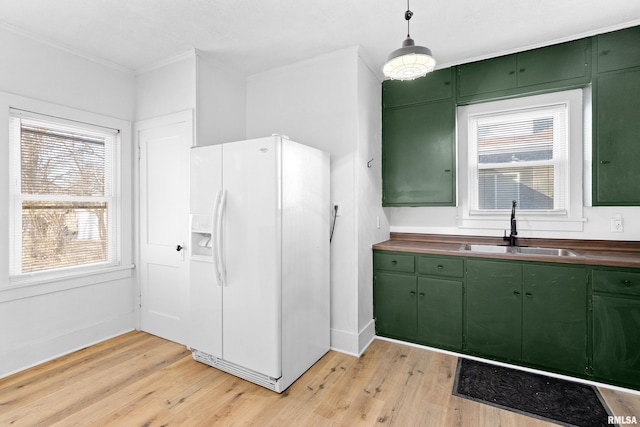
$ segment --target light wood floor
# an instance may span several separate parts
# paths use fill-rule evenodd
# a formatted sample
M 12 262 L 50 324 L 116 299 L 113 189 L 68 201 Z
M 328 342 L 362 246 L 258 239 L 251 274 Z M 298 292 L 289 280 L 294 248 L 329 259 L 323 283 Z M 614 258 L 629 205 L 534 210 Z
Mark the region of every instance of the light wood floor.
M 451 395 L 457 359 L 452 356 L 381 340 L 375 340 L 360 359 L 331 351 L 281 395 L 192 360 L 190 353 L 185 347 L 141 332 L 132 332 L 0 380 L 0 426 L 192 426 L 359 426 L 551 426 L 555 425 Z M 634 415 L 640 420 L 640 395 L 601 390 L 616 415 Z

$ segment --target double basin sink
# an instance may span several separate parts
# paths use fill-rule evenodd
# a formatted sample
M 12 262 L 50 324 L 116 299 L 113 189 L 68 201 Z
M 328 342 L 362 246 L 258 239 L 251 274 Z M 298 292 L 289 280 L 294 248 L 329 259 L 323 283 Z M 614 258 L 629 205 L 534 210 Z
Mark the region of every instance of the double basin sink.
M 533 255 L 559 257 L 574 257 L 578 256 L 574 251 L 567 249 L 539 247 L 496 245 L 472 244 L 463 244 L 460 248 L 461 251 L 465 251 L 496 254 L 510 254 Z

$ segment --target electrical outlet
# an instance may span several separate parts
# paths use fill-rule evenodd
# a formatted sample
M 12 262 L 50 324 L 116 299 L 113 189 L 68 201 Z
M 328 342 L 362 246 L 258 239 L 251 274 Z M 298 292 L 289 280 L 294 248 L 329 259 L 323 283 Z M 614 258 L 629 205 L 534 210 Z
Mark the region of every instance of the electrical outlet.
M 620 214 L 616 214 L 612 219 L 611 217 L 611 232 L 622 233 L 623 231 L 623 220 L 621 215 Z

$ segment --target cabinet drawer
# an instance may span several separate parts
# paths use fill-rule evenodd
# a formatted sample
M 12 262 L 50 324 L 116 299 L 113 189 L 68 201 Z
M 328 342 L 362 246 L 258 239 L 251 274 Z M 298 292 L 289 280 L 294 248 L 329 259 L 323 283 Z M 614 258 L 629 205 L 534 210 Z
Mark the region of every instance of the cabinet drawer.
M 419 274 L 424 274 L 441 276 L 452 277 L 463 277 L 464 275 L 463 259 L 450 258 L 432 257 L 420 256 L 417 262 L 418 263 L 417 268 Z
M 414 256 L 410 255 L 388 254 L 376 253 L 374 257 L 374 265 L 376 270 L 385 270 L 414 273 Z
M 640 272 L 618 271 L 593 270 L 593 274 L 592 278 L 593 282 L 593 290 L 596 291 L 635 295 L 640 295 Z

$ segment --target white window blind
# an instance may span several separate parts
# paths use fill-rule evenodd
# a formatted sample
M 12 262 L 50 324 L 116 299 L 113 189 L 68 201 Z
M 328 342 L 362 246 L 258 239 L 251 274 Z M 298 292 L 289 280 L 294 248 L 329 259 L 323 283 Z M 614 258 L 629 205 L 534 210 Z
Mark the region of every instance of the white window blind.
M 116 209 L 117 197 L 115 184 L 118 153 L 118 132 L 114 130 L 13 110 L 10 116 L 10 139 L 12 144 L 14 213 L 12 223 L 14 229 L 11 265 L 12 274 L 16 275 L 88 265 L 98 263 L 113 263 L 116 257 L 117 221 Z
M 511 201 L 516 200 L 519 210 L 565 214 L 567 209 L 568 167 L 568 151 L 567 104 L 559 104 L 529 109 L 510 110 L 469 116 L 470 167 L 472 182 L 471 210 L 477 212 L 492 212 L 511 209 Z

